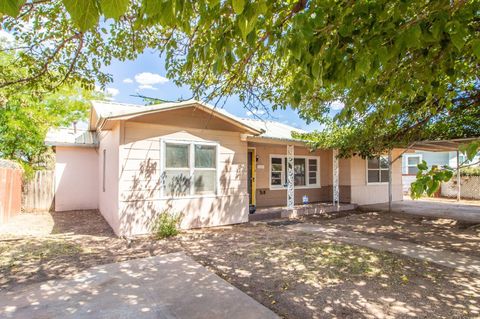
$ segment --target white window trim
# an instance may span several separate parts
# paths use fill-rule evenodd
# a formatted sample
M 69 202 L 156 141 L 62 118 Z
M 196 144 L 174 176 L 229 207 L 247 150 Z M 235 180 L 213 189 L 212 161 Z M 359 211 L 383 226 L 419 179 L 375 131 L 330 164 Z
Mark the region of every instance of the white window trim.
M 160 179 L 166 170 L 166 155 L 165 153 L 166 149 L 165 144 L 184 144 L 189 145 L 189 177 L 192 178 L 195 170 L 213 170 L 208 168 L 194 168 L 195 162 L 195 145 L 215 146 L 216 154 L 216 170 L 215 168 L 216 176 L 216 185 L 214 193 L 199 195 L 195 195 L 193 186 L 190 187 L 190 194 L 185 196 L 179 196 L 173 198 L 177 200 L 182 199 L 205 198 L 211 198 L 222 197 L 219 195 L 220 181 L 220 163 L 219 159 L 220 151 L 219 153 L 220 143 L 212 141 L 196 141 L 192 140 L 170 139 L 165 139 L 161 138 L 160 141 Z M 163 184 L 160 187 L 160 199 L 163 200 L 168 199 L 173 199 L 172 197 L 165 194 Z
M 406 171 L 405 175 L 416 175 L 414 174 L 409 174 L 409 170 L 408 172 L 409 167 L 415 167 L 418 165 L 409 165 L 408 162 L 409 158 L 419 157 L 419 163 L 421 163 L 423 159 L 423 155 L 421 154 L 405 154 L 405 163 Z
M 387 169 L 381 169 L 379 166 L 379 169 L 369 169 L 368 166 L 368 158 L 369 160 L 368 156 L 365 160 L 366 173 L 365 178 L 366 176 L 366 185 L 386 185 L 388 184 L 388 180 L 387 182 L 369 182 L 368 179 L 368 171 L 371 170 L 380 170 L 388 171 L 388 167 Z M 384 158 L 388 160 L 388 156 L 386 155 L 381 155 L 378 157 L 383 158 Z M 381 177 L 380 175 L 379 177 Z M 379 164 L 380 166 L 380 163 Z
M 294 159 L 300 158 L 301 159 L 305 159 L 305 181 L 307 185 L 303 186 L 294 186 L 295 189 L 304 189 L 321 188 L 320 177 L 320 156 L 295 155 Z M 280 185 L 272 185 L 271 172 L 272 174 L 272 158 L 281 158 L 282 162 L 282 168 L 281 177 L 282 183 L 285 179 L 285 160 L 287 156 L 286 154 L 270 154 L 269 157 L 268 171 L 269 189 L 272 190 L 285 190 L 288 188 L 284 184 Z M 308 160 L 311 159 L 317 159 L 317 167 L 316 176 L 317 184 L 309 184 L 309 169 Z

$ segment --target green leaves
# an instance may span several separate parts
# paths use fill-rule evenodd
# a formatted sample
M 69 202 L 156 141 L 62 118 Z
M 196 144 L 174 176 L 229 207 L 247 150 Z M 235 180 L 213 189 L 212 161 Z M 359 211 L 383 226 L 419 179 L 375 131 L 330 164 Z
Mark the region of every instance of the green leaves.
M 243 11 L 245 7 L 245 0 L 232 0 L 232 5 L 234 12 L 238 15 L 242 14 Z
M 110 18 L 117 19 L 125 13 L 130 3 L 130 0 L 100 0 L 100 6 L 102 11 L 106 18 Z
M 27 0 L 1 0 L 0 3 L 0 13 L 8 15 L 12 17 L 16 17 L 19 13 L 22 6 L 26 1 Z
M 100 15 L 99 9 L 96 0 L 63 0 L 65 7 L 71 16 L 72 19 L 79 29 L 84 32 L 92 28 L 97 25 Z
M 468 144 L 464 144 L 459 147 L 460 151 L 465 154 L 468 160 L 471 161 L 475 157 L 477 153 L 480 149 L 480 141 L 475 141 Z

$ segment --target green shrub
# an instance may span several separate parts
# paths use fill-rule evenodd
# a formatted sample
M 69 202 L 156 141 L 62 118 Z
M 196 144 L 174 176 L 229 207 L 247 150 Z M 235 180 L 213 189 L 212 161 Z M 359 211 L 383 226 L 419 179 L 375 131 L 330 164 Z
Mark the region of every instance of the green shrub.
M 461 168 L 460 171 L 461 176 L 480 176 L 480 167 L 468 167 L 464 168 Z
M 179 233 L 178 227 L 181 220 L 181 215 L 177 213 L 171 212 L 169 210 L 165 210 L 159 214 L 156 218 L 152 226 L 152 233 L 157 239 L 161 239 L 170 237 L 175 236 Z

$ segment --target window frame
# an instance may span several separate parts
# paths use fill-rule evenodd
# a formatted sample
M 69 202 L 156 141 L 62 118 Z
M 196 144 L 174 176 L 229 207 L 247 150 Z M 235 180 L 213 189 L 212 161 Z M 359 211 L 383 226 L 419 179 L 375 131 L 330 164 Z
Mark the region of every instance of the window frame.
M 369 185 L 384 185 L 389 183 L 389 181 L 383 182 L 381 180 L 381 171 L 387 171 L 388 173 L 389 167 L 385 169 L 384 167 L 382 170 L 381 165 L 380 161 L 379 163 L 379 168 L 377 169 L 369 169 L 368 164 L 368 160 L 372 158 L 367 157 L 365 160 L 366 174 L 366 184 Z M 368 172 L 371 171 L 378 171 L 379 173 L 379 182 L 369 182 L 368 177 Z M 386 155 L 381 155 L 377 157 L 374 158 L 383 158 L 387 160 L 388 162 L 388 156 Z
M 306 185 L 298 186 L 294 186 L 295 189 L 304 189 L 321 188 L 320 177 L 320 156 L 298 155 L 294 155 L 294 159 L 305 159 L 305 181 Z M 281 181 L 285 181 L 286 177 L 286 168 L 285 170 L 287 155 L 285 154 L 269 154 L 269 167 L 268 171 L 269 189 L 272 190 L 286 190 L 287 188 L 283 182 L 281 185 L 272 185 L 272 158 L 280 158 L 282 162 Z M 309 166 L 309 160 L 314 158 L 317 162 L 316 179 L 316 184 L 309 184 L 309 174 L 310 173 Z
M 422 154 L 405 154 L 405 166 L 406 168 L 405 175 L 411 175 L 413 176 L 417 174 L 410 174 L 409 171 L 409 167 L 417 167 L 417 165 L 409 165 L 408 162 L 409 158 L 414 157 L 418 157 L 419 159 L 419 163 L 421 163 L 423 159 L 423 158 Z
M 166 194 L 163 183 L 160 188 L 160 199 L 183 199 L 196 198 L 215 197 L 219 196 L 220 180 L 220 169 L 219 154 L 220 143 L 213 141 L 199 141 L 175 139 L 161 139 L 160 144 L 160 178 L 162 178 L 165 172 L 169 170 L 183 170 L 180 168 L 166 168 L 166 144 L 181 144 L 188 145 L 188 151 L 189 157 L 188 161 L 189 165 L 188 170 L 191 183 L 189 188 L 189 192 L 184 196 L 173 197 L 170 195 Z M 215 191 L 207 194 L 195 194 L 194 177 L 194 171 L 215 171 Z M 195 168 L 195 145 L 211 146 L 215 146 L 215 168 Z

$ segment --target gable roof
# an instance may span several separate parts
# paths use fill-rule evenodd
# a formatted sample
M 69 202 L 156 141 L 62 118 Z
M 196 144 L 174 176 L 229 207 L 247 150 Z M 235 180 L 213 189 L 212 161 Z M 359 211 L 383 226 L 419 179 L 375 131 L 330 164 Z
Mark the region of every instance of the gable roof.
M 238 127 L 240 127 L 250 133 L 258 135 L 262 133 L 262 131 L 244 122 L 239 118 L 222 109 L 194 100 L 171 103 L 164 103 L 148 106 L 101 101 L 92 101 L 92 110 L 90 117 L 90 130 L 101 129 L 107 121 L 126 120 L 140 116 L 150 114 L 185 108 L 193 107 L 201 109 L 218 117 Z
M 126 120 L 148 114 L 162 112 L 190 107 L 197 107 L 243 129 L 251 135 L 246 136 L 248 140 L 259 142 L 274 142 L 278 143 L 291 142 L 304 144 L 304 141 L 292 138 L 292 132 L 307 133 L 305 131 L 279 122 L 237 117 L 224 110 L 193 100 L 174 103 L 165 103 L 149 106 L 121 103 L 106 101 L 91 101 L 92 107 L 89 122 L 89 131 L 79 130 L 75 133 L 73 129 L 67 128 L 50 129 L 44 142 L 46 145 L 55 146 L 65 146 L 96 147 L 98 144 L 97 129 L 102 129 L 109 121 Z

